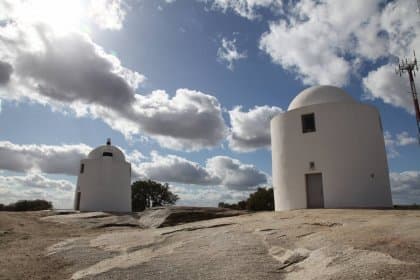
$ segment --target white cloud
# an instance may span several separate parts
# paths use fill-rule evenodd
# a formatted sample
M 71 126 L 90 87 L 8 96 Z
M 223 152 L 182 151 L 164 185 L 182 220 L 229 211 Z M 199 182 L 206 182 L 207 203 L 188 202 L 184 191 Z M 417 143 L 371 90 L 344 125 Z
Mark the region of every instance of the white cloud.
M 267 183 L 267 175 L 262 172 L 252 165 L 248 164 L 242 164 L 239 160 L 235 159 L 225 156 L 215 156 L 215 157 L 208 159 L 206 165 L 206 170 L 212 175 L 220 180 L 220 184 L 229 188 L 234 189 L 241 190 L 252 189 L 262 184 Z
M 398 144 L 398 146 L 404 146 L 408 145 L 415 144 L 417 143 L 417 139 L 414 137 L 409 135 L 409 133 L 405 131 L 402 132 L 396 135 L 396 139 Z
M 420 171 L 405 171 L 400 173 L 394 172 L 390 173 L 390 177 L 391 187 L 393 199 L 394 204 L 414 204 L 412 203 L 420 204 Z
M 177 203 L 177 205 L 196 206 L 217 206 L 219 202 L 235 203 L 248 197 L 250 193 L 249 191 L 243 191 L 231 190 L 223 187 L 219 187 L 215 186 L 209 187 L 193 186 L 195 187 L 183 186 L 174 186 L 170 185 L 170 190 L 178 195 L 180 199 Z
M 172 182 L 186 184 L 196 184 L 203 185 L 217 183 L 212 176 L 208 173 L 206 169 L 202 167 L 197 163 L 193 162 L 181 157 L 173 155 L 162 156 L 155 152 L 151 152 L 151 161 L 142 163 L 137 166 L 133 166 L 134 173 L 141 177 L 164 182 Z
M 405 74 L 401 77 L 395 73 L 395 65 L 388 64 L 382 66 L 375 70 L 370 72 L 363 80 L 363 84 L 366 93 L 365 97 L 369 99 L 380 99 L 384 102 L 391 105 L 403 108 L 408 112 L 413 113 L 414 111 L 410 85 L 407 74 Z M 419 86 L 418 81 L 415 86 Z
M 91 149 L 92 148 L 84 144 L 72 145 L 62 145 L 58 146 L 50 145 L 22 145 L 16 144 L 6 141 L 0 141 L 0 169 L 2 169 L 19 172 L 38 171 L 45 173 L 77 175 L 81 159 L 87 156 Z
M 95 24 L 96 24 L 102 29 L 118 30 L 122 28 L 128 6 L 121 0 L 91 0 L 88 7 L 88 14 Z
M 55 110 L 74 111 L 78 117 L 86 116 L 102 120 L 114 129 L 122 133 L 129 139 L 146 135 L 158 141 L 162 146 L 175 149 L 196 150 L 217 145 L 226 136 L 226 128 L 221 112 L 221 106 L 215 97 L 201 92 L 188 89 L 178 89 L 172 98 L 165 91 L 157 90 L 147 95 L 140 95 L 135 92 L 139 85 L 145 80 L 145 76 L 122 66 L 118 58 L 105 52 L 100 46 L 94 43 L 88 35 L 78 32 L 57 33 L 47 25 L 40 23 L 27 24 L 16 19 L 0 26 L 0 60 L 6 65 L 11 65 L 13 71 L 0 93 L 2 100 L 14 100 L 20 102 L 36 102 L 50 106 Z
M 236 39 L 231 40 L 225 39 L 227 38 L 222 38 L 221 45 L 218 50 L 217 53 L 218 60 L 222 63 L 226 62 L 227 64 L 228 69 L 232 71 L 234 70 L 234 62 L 241 59 L 245 59 L 247 56 L 246 52 L 239 52 L 236 46 Z
M 282 0 L 204 0 L 204 1 L 212 4 L 212 8 L 216 10 L 220 10 L 224 12 L 231 11 L 237 14 L 250 20 L 253 20 L 259 18 L 258 9 L 265 8 L 270 8 L 274 10 L 279 10 L 282 6 Z
M 134 114 L 133 119 L 138 121 L 142 130 L 146 132 L 153 138 L 157 140 L 161 146 L 175 149 L 192 150 L 196 150 L 205 147 L 212 147 L 225 137 L 227 130 L 222 115 L 221 105 L 215 97 L 198 91 L 186 89 L 178 89 L 174 97 L 170 98 L 166 91 L 158 90 L 147 96 L 136 95 L 136 101 L 133 105 Z
M 242 111 L 242 107 L 238 106 L 229 111 L 231 130 L 229 137 L 228 135 L 229 147 L 233 150 L 243 152 L 256 150 L 256 149 L 269 146 L 271 142 L 270 129 L 270 122 L 271 118 L 279 113 L 284 112 L 281 108 L 273 106 L 272 107 L 266 106 L 256 106 L 247 112 Z
M 56 180 L 50 179 L 39 173 L 29 173 L 24 176 L 0 176 L 0 185 L 4 185 L 8 186 L 9 185 L 11 186 L 16 184 L 24 186 L 30 188 L 34 188 L 46 190 L 51 189 L 66 191 L 70 191 L 74 190 L 74 184 L 66 180 Z
M 241 163 L 239 160 L 224 156 L 216 156 L 208 159 L 205 166 L 178 156 L 172 155 L 162 156 L 155 152 L 151 152 L 151 161 L 138 164 L 133 166 L 133 170 L 134 176 L 165 182 L 197 185 L 210 186 L 223 186 L 235 190 L 248 190 L 267 183 L 267 175 L 260 171 L 255 166 Z
M 304 84 L 330 84 L 341 86 L 348 83 L 351 73 L 358 70 L 358 66 L 368 61 L 375 61 L 380 58 L 387 58 L 409 54 L 415 46 L 419 46 L 420 21 L 416 12 L 416 1 L 402 0 L 386 3 L 380 0 L 365 1 L 361 0 L 352 1 L 345 4 L 332 0 L 319 1 L 309 0 L 302 0 L 290 6 L 281 19 L 275 22 L 271 22 L 269 31 L 263 34 L 260 41 L 260 48 L 269 54 L 274 63 L 280 64 L 284 69 L 296 72 Z
M 146 159 L 148 159 L 148 157 L 144 155 L 139 151 L 138 150 L 134 150 L 129 153 L 125 152 L 121 147 L 118 147 L 122 150 L 126 157 L 126 161 L 130 162 L 131 163 L 139 163 Z
M 393 136 L 389 131 L 385 131 L 384 136 L 385 143 L 387 151 L 388 158 L 392 159 L 398 157 L 400 154 L 398 150 L 398 146 L 399 147 L 415 144 L 417 143 L 417 139 L 415 137 L 411 136 L 410 136 L 408 132 L 404 131 Z
M 0 176 L 0 203 L 6 204 L 22 200 L 44 199 L 53 202 L 53 206 L 56 208 L 71 208 L 74 188 L 75 188 L 74 184 L 66 180 L 59 180 L 51 179 L 42 174 L 36 173 L 30 173 L 23 176 Z

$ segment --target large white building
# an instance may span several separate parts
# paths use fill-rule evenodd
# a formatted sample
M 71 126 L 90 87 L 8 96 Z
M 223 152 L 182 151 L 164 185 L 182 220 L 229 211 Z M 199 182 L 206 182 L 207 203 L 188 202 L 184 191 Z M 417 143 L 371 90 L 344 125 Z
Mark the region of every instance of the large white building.
M 333 86 L 316 86 L 307 89 L 298 94 L 289 105 L 288 111 L 277 115 L 271 121 L 272 169 L 272 173 L 276 211 L 303 208 L 386 208 L 392 206 L 388 169 L 381 121 L 379 113 L 375 107 L 357 102 L 349 95 L 341 89 Z
M 77 182 L 74 205 L 75 210 L 86 211 L 126 212 L 131 212 L 131 189 L 130 185 L 131 179 L 131 164 L 125 161 L 125 157 L 121 150 L 111 144 L 109 139 L 106 144 L 95 149 L 90 152 L 87 159 L 82 159 L 80 165 L 80 170 Z

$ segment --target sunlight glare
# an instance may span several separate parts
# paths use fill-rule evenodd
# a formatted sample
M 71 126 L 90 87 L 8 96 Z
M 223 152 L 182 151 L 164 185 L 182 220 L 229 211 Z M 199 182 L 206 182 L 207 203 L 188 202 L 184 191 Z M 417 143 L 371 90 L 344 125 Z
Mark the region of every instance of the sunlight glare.
M 25 1 L 21 7 L 19 14 L 19 18 L 29 23 L 35 23 L 40 22 L 46 24 L 58 32 L 68 32 L 76 29 L 80 29 L 82 17 L 82 5 L 80 0 L 32 0 L 28 1 Z

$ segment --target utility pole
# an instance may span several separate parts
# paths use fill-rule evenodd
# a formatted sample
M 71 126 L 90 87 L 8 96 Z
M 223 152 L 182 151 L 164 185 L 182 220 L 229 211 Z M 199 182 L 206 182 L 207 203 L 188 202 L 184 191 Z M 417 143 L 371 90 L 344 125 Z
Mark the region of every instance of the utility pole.
M 408 59 L 402 60 L 399 62 L 398 67 L 395 72 L 401 76 L 403 73 L 407 72 L 409 76 L 409 78 L 413 100 L 415 111 L 417 124 L 418 134 L 418 141 L 420 145 L 420 113 L 418 97 L 416 90 L 414 79 L 415 73 L 415 71 L 418 71 L 417 59 L 416 58 L 415 53 L 413 50 L 414 56 L 414 60 L 412 61 L 408 61 Z

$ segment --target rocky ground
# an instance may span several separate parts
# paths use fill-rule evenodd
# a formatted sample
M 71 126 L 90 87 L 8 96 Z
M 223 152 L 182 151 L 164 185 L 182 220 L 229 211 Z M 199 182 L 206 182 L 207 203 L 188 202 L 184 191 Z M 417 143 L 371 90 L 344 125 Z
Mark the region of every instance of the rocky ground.
M 52 212 L 30 212 L 22 213 L 0 212 L 0 279 L 420 279 L 420 211 L 410 210 L 334 210 L 330 209 L 251 213 L 236 211 L 225 211 L 215 208 L 169 207 L 128 215 L 114 215 L 106 213 L 74 213 L 62 215 Z

